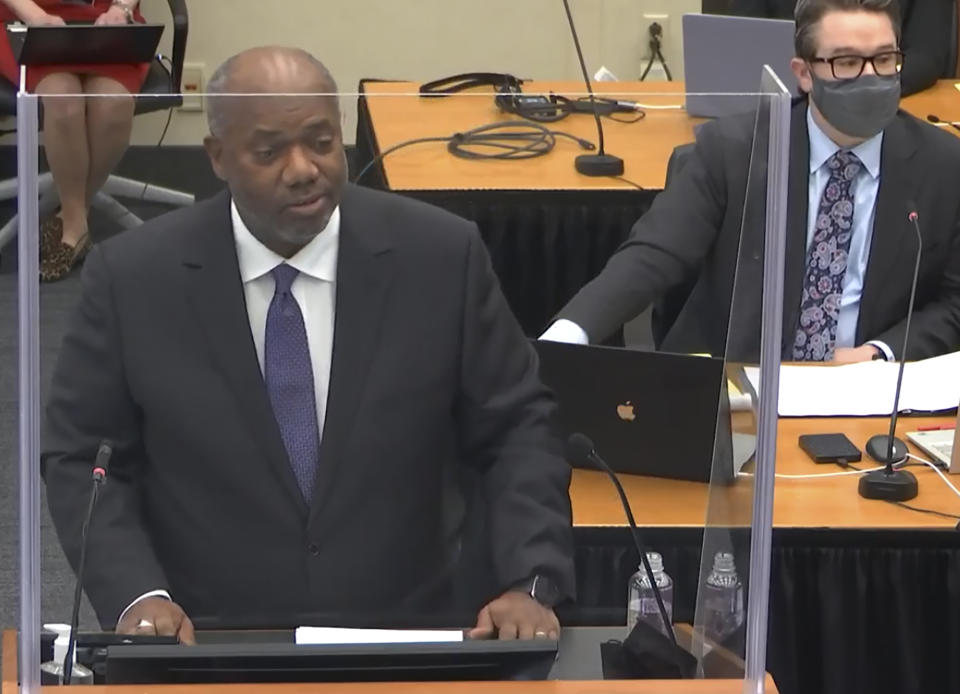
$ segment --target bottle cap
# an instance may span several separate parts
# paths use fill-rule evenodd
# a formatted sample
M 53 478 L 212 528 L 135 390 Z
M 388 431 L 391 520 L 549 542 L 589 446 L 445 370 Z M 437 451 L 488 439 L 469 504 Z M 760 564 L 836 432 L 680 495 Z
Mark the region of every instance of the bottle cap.
M 718 552 L 715 554 L 713 570 L 721 572 L 736 572 L 734 557 L 731 553 L 722 552 Z
M 66 657 L 71 630 L 70 625 L 66 624 L 43 624 L 44 628 L 57 634 L 54 644 L 54 653 L 53 657 L 55 662 L 62 664 Z M 76 651 L 74 651 L 74 662 L 76 662 Z
M 655 573 L 659 573 L 664 571 L 664 567 L 662 557 L 658 552 L 647 552 L 647 558 L 650 564 L 651 570 Z M 643 570 L 643 565 L 641 561 L 640 570 Z

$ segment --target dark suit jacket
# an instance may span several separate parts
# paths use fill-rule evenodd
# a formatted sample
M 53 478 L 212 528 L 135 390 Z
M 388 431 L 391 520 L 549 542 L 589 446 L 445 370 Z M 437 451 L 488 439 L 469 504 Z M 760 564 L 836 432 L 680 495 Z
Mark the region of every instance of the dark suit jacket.
M 244 301 L 226 194 L 153 220 L 140 229 L 94 247 L 86 263 L 82 298 L 62 345 L 49 398 L 43 463 L 50 509 L 67 556 L 76 567 L 81 523 L 88 496 L 91 461 L 100 438 L 111 438 L 116 450 L 90 535 L 85 588 L 102 623 L 112 625 L 129 602 L 149 589 L 167 588 L 191 617 L 217 617 L 225 624 L 245 624 L 253 614 L 273 623 L 297 624 L 304 614 L 436 610 L 451 560 L 449 487 L 467 472 L 477 478 L 497 591 L 541 573 L 554 579 L 568 597 L 574 593 L 568 466 L 550 426 L 556 404 L 538 379 L 536 357 L 505 302 L 475 225 L 443 211 L 405 198 L 348 186 L 343 199 L 330 390 L 314 501 L 308 509 L 297 489 L 258 365 Z
M 899 0 L 902 19 L 902 34 L 901 43 L 905 56 L 901 79 L 904 96 L 927 89 L 939 79 L 948 75 L 953 66 L 948 65 L 951 41 L 955 40 L 956 29 L 952 7 L 956 0 Z M 787 19 L 793 19 L 796 0 L 730 0 L 730 14 Z
M 751 116 L 716 120 L 703 127 L 689 161 L 641 219 L 598 277 L 585 286 L 557 316 L 574 321 L 586 331 L 592 342 L 600 342 L 655 301 L 685 283 L 693 283 L 692 291 L 660 348 L 678 352 L 708 352 L 740 360 L 754 360 L 758 354 L 762 279 L 762 240 L 765 206 L 765 148 L 760 147 L 756 163 L 750 165 L 755 119 Z M 862 295 L 855 341 L 882 340 L 900 356 L 916 250 L 916 234 L 907 219 L 909 201 L 916 202 L 922 228 L 923 251 L 908 358 L 918 359 L 960 349 L 960 140 L 901 111 L 885 131 L 881 159 L 881 182 L 877 198 L 872 243 Z M 784 357 L 788 357 L 797 325 L 806 252 L 809 175 L 809 145 L 805 100 L 796 100 L 792 112 L 783 323 Z M 742 225 L 744 249 L 732 313 L 731 307 Z M 731 340 L 727 348 L 728 320 Z

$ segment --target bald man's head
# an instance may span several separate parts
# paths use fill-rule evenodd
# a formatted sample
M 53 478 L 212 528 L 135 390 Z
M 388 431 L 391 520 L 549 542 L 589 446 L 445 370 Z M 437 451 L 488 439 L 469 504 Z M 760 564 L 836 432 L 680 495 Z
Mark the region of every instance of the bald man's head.
M 321 62 L 302 50 L 283 48 L 256 48 L 228 59 L 213 75 L 209 87 L 208 115 L 211 133 L 203 142 L 217 176 L 226 182 L 245 225 L 265 246 L 289 258 L 325 229 L 340 200 L 346 181 L 346 163 L 335 81 Z
M 338 90 L 335 80 L 324 64 L 308 52 L 297 48 L 268 46 L 249 49 L 231 57 L 218 67 L 209 80 L 207 92 L 213 96 L 208 101 L 207 115 L 210 132 L 217 137 L 222 135 L 230 120 L 232 110 L 244 107 L 244 97 L 218 96 L 233 94 L 336 94 Z

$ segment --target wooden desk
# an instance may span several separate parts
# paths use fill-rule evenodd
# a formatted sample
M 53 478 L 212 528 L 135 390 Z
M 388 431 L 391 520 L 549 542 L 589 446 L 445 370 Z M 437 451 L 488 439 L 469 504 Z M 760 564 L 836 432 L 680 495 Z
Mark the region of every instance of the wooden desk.
M 583 151 L 572 141 L 560 138 L 553 153 L 543 157 L 520 161 L 468 161 L 451 156 L 443 143 L 418 144 L 392 153 L 382 162 L 389 189 L 398 191 L 435 190 L 558 190 L 631 189 L 630 185 L 611 178 L 581 176 L 574 170 L 573 159 Z M 675 146 L 694 141 L 694 126 L 703 120 L 690 118 L 682 108 L 684 86 L 683 82 L 626 82 L 595 84 L 598 94 L 609 94 L 655 106 L 676 105 L 672 110 L 647 109 L 644 120 L 630 124 L 603 119 L 607 150 L 625 160 L 624 177 L 647 189 L 663 189 L 668 160 Z M 402 141 L 420 137 L 443 136 L 493 122 L 517 120 L 516 116 L 499 112 L 489 87 L 444 98 L 420 98 L 417 94 L 419 82 L 385 82 L 364 84 L 365 98 L 377 147 L 382 152 Z M 933 88 L 905 99 L 902 108 L 923 119 L 931 113 L 945 120 L 960 120 L 960 94 L 950 81 L 942 81 Z M 587 116 L 574 115 L 548 126 L 595 142 L 597 133 L 593 119 Z M 525 93 L 581 94 L 585 87 L 578 82 L 535 81 L 524 84 Z
M 837 529 L 952 528 L 958 523 L 954 520 L 908 510 L 886 502 L 864 499 L 857 493 L 858 475 L 820 479 L 776 479 L 773 523 L 779 528 L 833 528 Z M 620 475 L 621 480 L 632 506 L 638 524 L 642 526 L 703 527 L 705 518 L 708 488 L 706 484 L 627 475 Z M 881 418 L 796 419 L 782 417 L 779 423 L 777 449 L 777 472 L 790 475 L 841 472 L 839 466 L 814 464 L 798 446 L 798 436 L 807 433 L 843 432 L 862 450 L 868 437 L 886 431 L 888 420 Z M 599 472 L 575 470 L 570 492 L 575 526 L 623 526 L 625 522 L 616 493 L 607 477 Z M 930 468 L 912 468 L 918 479 L 920 494 L 909 504 L 960 516 L 960 500 Z M 751 480 L 738 480 L 733 487 L 715 492 L 719 499 L 726 501 L 732 523 L 749 522 L 752 501 Z M 953 423 L 954 417 L 926 418 L 906 417 L 899 420 L 897 432 L 901 436 L 924 425 Z M 858 467 L 871 467 L 876 465 L 865 456 Z M 913 454 L 925 456 L 911 445 Z M 953 484 L 960 486 L 960 477 L 956 477 Z
M 595 694 L 615 693 L 650 694 L 741 694 L 743 687 L 742 680 L 727 680 L 666 681 L 518 682 L 474 682 L 458 683 L 453 687 L 460 694 Z M 330 684 L 279 684 L 266 687 L 262 684 L 218 685 L 136 685 L 96 686 L 83 690 L 90 694 L 210 694 L 259 694 L 265 691 L 280 694 L 439 694 L 451 691 L 451 683 L 334 683 Z M 17 694 L 17 644 L 15 630 L 6 630 L 2 640 L 3 666 L 1 694 Z M 778 694 L 772 679 L 768 676 L 766 682 L 766 691 L 771 694 Z M 43 691 L 51 693 L 62 691 L 57 687 L 43 687 Z

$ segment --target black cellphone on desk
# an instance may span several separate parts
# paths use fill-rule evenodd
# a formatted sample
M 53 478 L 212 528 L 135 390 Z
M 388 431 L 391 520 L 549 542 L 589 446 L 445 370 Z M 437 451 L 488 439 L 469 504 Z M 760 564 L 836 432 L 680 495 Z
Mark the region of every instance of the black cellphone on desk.
M 831 433 L 829 434 L 809 434 L 799 436 L 799 445 L 815 463 L 850 463 L 860 461 L 862 457 L 861 451 L 842 433 Z

